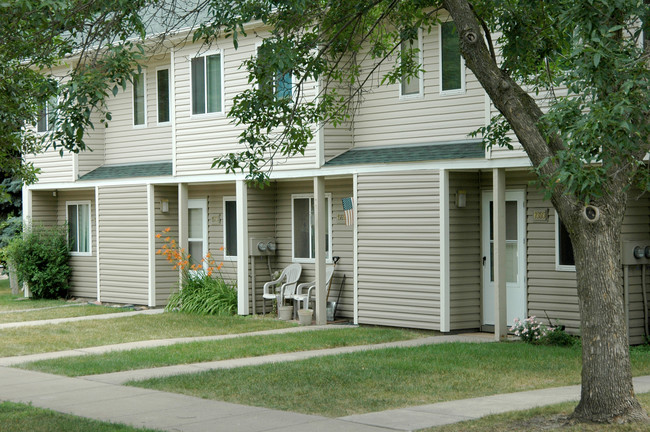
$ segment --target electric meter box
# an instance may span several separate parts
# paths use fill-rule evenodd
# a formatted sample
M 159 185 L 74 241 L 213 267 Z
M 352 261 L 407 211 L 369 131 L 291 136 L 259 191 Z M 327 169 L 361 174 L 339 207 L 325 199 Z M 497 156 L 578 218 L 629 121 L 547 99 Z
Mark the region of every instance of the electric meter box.
M 252 256 L 264 256 L 275 255 L 277 247 L 275 238 L 249 238 L 249 254 Z
M 633 265 L 650 264 L 650 239 L 644 239 L 640 240 L 630 240 L 622 241 L 621 260 L 623 265 Z

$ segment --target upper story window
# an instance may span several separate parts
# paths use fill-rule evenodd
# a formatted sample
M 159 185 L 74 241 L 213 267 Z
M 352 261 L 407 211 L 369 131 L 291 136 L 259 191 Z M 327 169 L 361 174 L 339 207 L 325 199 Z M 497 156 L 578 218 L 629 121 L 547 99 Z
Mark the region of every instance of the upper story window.
M 404 98 L 420 97 L 423 93 L 423 76 L 422 71 L 419 71 L 417 75 L 402 78 L 400 85 L 400 96 Z M 423 54 L 422 50 L 423 46 L 422 39 L 422 34 L 421 30 L 418 31 L 417 39 L 410 40 L 402 42 L 400 47 L 401 51 L 401 57 L 403 62 L 411 55 L 421 69 L 423 62 Z
M 291 99 L 293 95 L 293 75 L 292 71 L 282 70 L 278 69 L 273 73 L 271 78 L 260 84 L 261 91 L 272 92 L 276 99 L 284 99 L 286 98 Z M 257 49 L 257 57 L 264 55 L 260 45 Z
M 224 246 L 225 257 L 237 257 L 237 230 L 236 207 L 236 200 L 232 197 L 226 197 L 224 200 L 224 217 L 223 221 L 224 225 Z
M 144 72 L 134 75 L 133 80 L 133 126 L 142 126 L 146 125 L 146 77 Z
M 66 202 L 66 217 L 68 225 L 68 239 L 70 247 L 70 251 L 72 255 L 91 255 L 91 232 L 90 201 L 82 201 L 80 202 Z
M 158 124 L 166 123 L 170 121 L 170 70 L 167 68 L 157 70 L 156 75 L 157 93 L 157 116 Z
M 292 197 L 292 207 L 293 259 L 297 261 L 310 260 L 315 259 L 315 212 L 313 195 L 297 195 Z M 327 210 L 326 213 L 327 218 L 326 227 L 326 256 L 328 260 L 331 255 L 331 195 L 327 193 L 325 202 Z
M 219 53 L 215 54 L 207 55 L 191 58 L 191 80 L 192 114 L 218 113 L 222 111 L 222 55 Z
M 575 271 L 575 261 L 572 243 L 568 231 L 556 212 L 556 255 L 556 270 Z
M 441 94 L 458 94 L 465 92 L 465 66 L 460 51 L 459 39 L 457 30 L 454 22 L 446 22 L 440 24 L 440 88 Z
M 44 107 L 39 110 L 37 124 L 37 132 L 41 133 L 43 132 L 47 132 L 53 129 L 55 102 L 55 98 L 49 102 Z

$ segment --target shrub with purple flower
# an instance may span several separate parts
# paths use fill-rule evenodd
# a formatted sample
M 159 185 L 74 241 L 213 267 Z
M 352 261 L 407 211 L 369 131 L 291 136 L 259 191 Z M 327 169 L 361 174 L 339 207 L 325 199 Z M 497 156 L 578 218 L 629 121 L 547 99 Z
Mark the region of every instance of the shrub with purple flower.
M 536 343 L 541 339 L 547 335 L 547 333 L 554 330 L 553 328 L 549 328 L 539 321 L 537 321 L 535 316 L 532 316 L 521 321 L 519 318 L 515 318 L 513 325 L 509 330 L 512 332 L 523 341 L 529 343 Z

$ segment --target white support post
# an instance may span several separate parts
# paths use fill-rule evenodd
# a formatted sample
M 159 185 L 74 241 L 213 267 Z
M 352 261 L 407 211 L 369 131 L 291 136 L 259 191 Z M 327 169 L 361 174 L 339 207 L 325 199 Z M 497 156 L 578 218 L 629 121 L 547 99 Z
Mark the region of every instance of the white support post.
M 188 202 L 189 198 L 188 187 L 187 183 L 178 183 L 178 225 L 179 239 L 178 244 L 180 249 L 188 250 L 188 234 L 189 236 L 188 227 Z M 179 268 L 178 274 L 179 282 L 181 281 L 182 274 Z
M 507 336 L 506 293 L 506 211 L 505 184 L 505 169 L 493 169 L 493 207 L 494 259 L 495 312 L 495 317 L 494 336 L 497 341 L 502 340 Z
M 238 302 L 238 315 L 247 315 L 250 313 L 249 306 L 249 290 L 248 267 L 248 234 L 247 201 L 247 186 L 244 180 L 236 180 L 236 214 L 237 236 L 237 280 Z
M 316 287 L 316 315 L 315 320 L 317 325 L 324 325 L 327 323 L 326 310 L 326 277 L 325 273 L 326 255 L 326 225 L 327 213 L 325 197 L 324 177 L 314 177 L 314 183 L 315 243 L 315 265 Z
M 32 207 L 33 193 L 31 189 L 27 186 L 23 186 L 22 191 L 22 197 L 23 227 L 23 231 L 31 224 L 32 214 Z M 30 292 L 28 284 L 23 282 L 24 297 L 31 297 L 31 292 Z
M 96 291 L 97 295 L 97 301 L 101 302 L 101 270 L 100 263 L 101 265 L 100 256 L 100 210 L 99 212 L 100 201 L 99 186 L 95 186 L 95 226 L 96 239 L 95 243 L 96 263 L 96 282 L 97 287 Z
M 359 204 L 358 193 L 358 173 L 355 173 L 353 177 L 353 188 L 354 210 L 354 217 L 353 221 L 354 225 L 353 259 L 354 268 L 353 277 L 353 295 L 354 299 L 353 312 L 353 321 L 357 326 L 359 322 L 359 312 L 358 289 L 358 214 L 359 216 L 358 208 Z
M 147 183 L 148 234 L 148 306 L 152 307 L 156 306 L 155 295 L 155 257 L 155 214 L 154 191 L 154 185 Z
M 439 171 L 440 181 L 440 251 L 439 256 L 440 264 L 440 332 L 450 332 L 450 268 L 449 264 L 450 258 L 449 221 L 449 171 L 444 169 Z

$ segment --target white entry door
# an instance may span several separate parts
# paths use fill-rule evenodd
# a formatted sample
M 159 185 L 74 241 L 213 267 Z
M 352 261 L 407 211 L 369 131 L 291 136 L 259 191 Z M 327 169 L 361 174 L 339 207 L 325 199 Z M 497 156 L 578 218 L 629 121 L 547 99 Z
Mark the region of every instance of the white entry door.
M 514 318 L 524 319 L 527 315 L 526 277 L 525 224 L 526 220 L 525 209 L 525 191 L 506 191 L 506 291 L 507 325 L 512 325 Z M 488 325 L 495 325 L 495 297 L 493 257 L 494 253 L 493 222 L 493 198 L 492 191 L 484 191 L 482 198 L 482 226 L 483 298 L 482 304 L 483 324 Z

